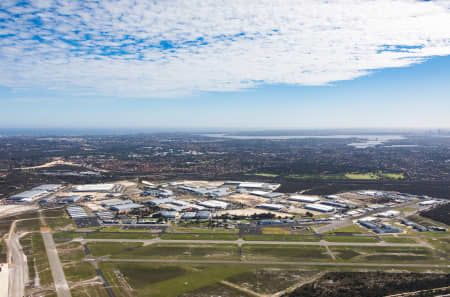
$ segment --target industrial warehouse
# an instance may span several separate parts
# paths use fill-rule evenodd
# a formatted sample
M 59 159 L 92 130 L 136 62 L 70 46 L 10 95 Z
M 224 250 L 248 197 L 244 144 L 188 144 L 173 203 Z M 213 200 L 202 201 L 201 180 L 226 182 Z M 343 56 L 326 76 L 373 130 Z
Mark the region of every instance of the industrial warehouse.
M 88 225 L 129 223 L 146 224 L 160 222 L 189 222 L 209 220 L 217 220 L 222 217 L 235 217 L 239 220 L 226 223 L 232 228 L 246 225 L 241 220 L 263 215 L 271 216 L 274 220 L 265 220 L 264 224 L 281 224 L 280 218 L 292 223 L 307 223 L 314 222 L 319 225 L 350 220 L 375 233 L 402 233 L 402 229 L 389 223 L 399 217 L 401 213 L 394 208 L 419 197 L 398 193 L 366 190 L 323 196 L 315 196 L 298 193 L 285 193 L 275 192 L 281 185 L 255 182 L 217 182 L 195 181 L 177 181 L 160 184 L 144 182 L 140 185 L 133 183 L 88 184 L 84 185 L 42 185 L 12 196 L 7 199 L 13 203 L 30 203 L 38 200 L 40 206 L 46 208 L 67 206 L 67 213 L 79 224 Z M 438 199 L 423 199 L 417 202 L 418 207 L 430 207 L 443 202 Z M 383 204 L 370 202 L 381 197 L 390 201 Z M 423 226 L 410 224 L 416 229 L 424 230 Z

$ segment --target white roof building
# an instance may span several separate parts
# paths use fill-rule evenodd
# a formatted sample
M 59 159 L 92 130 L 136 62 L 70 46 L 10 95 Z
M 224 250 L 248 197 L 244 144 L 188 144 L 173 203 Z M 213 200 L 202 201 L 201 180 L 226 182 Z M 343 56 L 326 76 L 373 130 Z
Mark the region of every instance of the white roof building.
M 46 195 L 50 193 L 49 192 L 44 190 L 35 190 L 33 189 L 8 197 L 8 200 L 13 200 L 17 201 L 30 202 Z
M 320 200 L 319 197 L 315 196 L 303 195 L 293 195 L 289 197 L 288 200 L 300 202 L 312 203 L 316 202 Z
M 393 210 L 389 210 L 381 213 L 379 213 L 375 216 L 382 217 L 395 217 L 399 215 L 401 213 L 398 211 Z
M 434 200 L 429 200 L 420 202 L 419 201 L 419 205 L 423 206 L 427 206 L 439 203 L 438 201 Z
M 40 190 L 51 191 L 55 191 L 63 187 L 62 186 L 61 184 L 44 184 L 33 188 L 33 190 Z
M 258 208 L 262 208 L 266 209 L 273 210 L 277 211 L 282 209 L 283 207 L 284 209 L 284 205 L 278 204 L 262 203 L 264 204 L 257 205 Z
M 248 194 L 250 194 L 255 196 L 259 196 L 263 197 L 268 194 L 271 192 L 269 192 L 258 190 L 254 191 L 253 191 Z
M 207 208 L 224 209 L 226 209 L 228 205 L 228 203 L 222 201 L 214 200 L 209 200 L 205 201 L 198 203 L 201 206 L 203 206 Z
M 120 212 L 124 212 L 131 211 L 131 210 L 144 207 L 143 205 L 134 203 L 126 203 L 128 204 L 123 204 L 111 206 L 110 209 L 111 210 Z
M 321 204 L 308 204 L 303 207 L 306 209 L 307 209 L 320 212 L 331 212 L 335 211 L 335 208 L 333 207 Z
M 84 184 L 86 185 L 81 185 L 75 186 L 72 190 L 72 191 L 77 192 L 108 192 L 113 190 L 115 186 L 114 184 Z

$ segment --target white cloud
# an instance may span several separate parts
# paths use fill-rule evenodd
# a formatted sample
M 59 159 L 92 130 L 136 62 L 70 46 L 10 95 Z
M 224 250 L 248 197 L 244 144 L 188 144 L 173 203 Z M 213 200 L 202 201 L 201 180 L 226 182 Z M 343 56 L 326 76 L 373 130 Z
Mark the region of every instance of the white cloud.
M 421 62 L 432 55 L 450 55 L 450 6 L 447 1 L 383 0 L 370 1 L 332 0 L 328 1 L 308 0 L 230 0 L 226 1 L 178 0 L 162 1 L 104 0 L 98 2 L 77 0 L 32 0 L 29 5 L 14 5 L 17 1 L 0 1 L 0 18 L 0 33 L 9 35 L 0 36 L 0 85 L 16 88 L 42 88 L 75 94 L 93 94 L 126 97 L 163 97 L 182 96 L 201 91 L 232 91 L 265 84 L 325 85 L 336 81 L 353 79 L 367 74 L 374 70 L 389 67 L 402 67 Z M 173 45 L 173 49 L 162 49 L 167 44 Z

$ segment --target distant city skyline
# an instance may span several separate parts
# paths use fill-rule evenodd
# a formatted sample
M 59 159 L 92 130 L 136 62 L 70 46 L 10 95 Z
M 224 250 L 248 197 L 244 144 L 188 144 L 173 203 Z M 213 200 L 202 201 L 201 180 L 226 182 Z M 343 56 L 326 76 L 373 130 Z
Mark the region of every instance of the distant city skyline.
M 190 1 L 188 6 L 184 1 L 100 1 L 96 2 L 53 0 L 0 1 L 0 128 L 90 128 L 109 129 L 147 128 L 160 129 L 252 129 L 397 128 L 450 128 L 450 4 L 446 1 L 307 1 Z

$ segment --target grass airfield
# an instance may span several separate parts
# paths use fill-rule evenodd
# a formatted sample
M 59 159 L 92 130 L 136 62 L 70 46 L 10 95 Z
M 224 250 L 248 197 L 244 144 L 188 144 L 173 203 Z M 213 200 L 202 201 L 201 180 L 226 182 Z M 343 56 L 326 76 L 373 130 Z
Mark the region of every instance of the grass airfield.
M 240 234 L 226 229 L 177 228 L 176 232 L 156 233 L 148 231 L 117 228 L 110 228 L 83 230 L 74 228 L 66 217 L 55 218 L 59 213 L 44 213 L 48 225 L 53 225 L 53 234 L 64 271 L 74 297 L 104 297 L 109 296 L 96 270 L 99 269 L 116 297 L 145 296 L 183 297 L 238 296 L 281 296 L 298 285 L 321 281 L 326 272 L 353 272 L 382 271 L 394 273 L 423 272 L 444 275 L 450 273 L 449 250 L 450 232 L 432 232 L 420 233 L 413 230 L 397 235 L 375 235 L 357 225 L 348 226 L 320 235 L 308 231 L 299 233 L 289 232 L 279 227 L 265 227 L 260 234 Z M 36 248 L 29 255 L 29 259 L 44 260 L 36 263 L 29 261 L 30 269 L 36 270 L 42 286 L 52 282 L 45 255 L 38 255 L 42 249 Z M 41 244 L 40 234 L 36 231 L 39 220 L 22 221 L 18 226 L 22 230 L 30 233 L 21 239 L 26 251 Z

